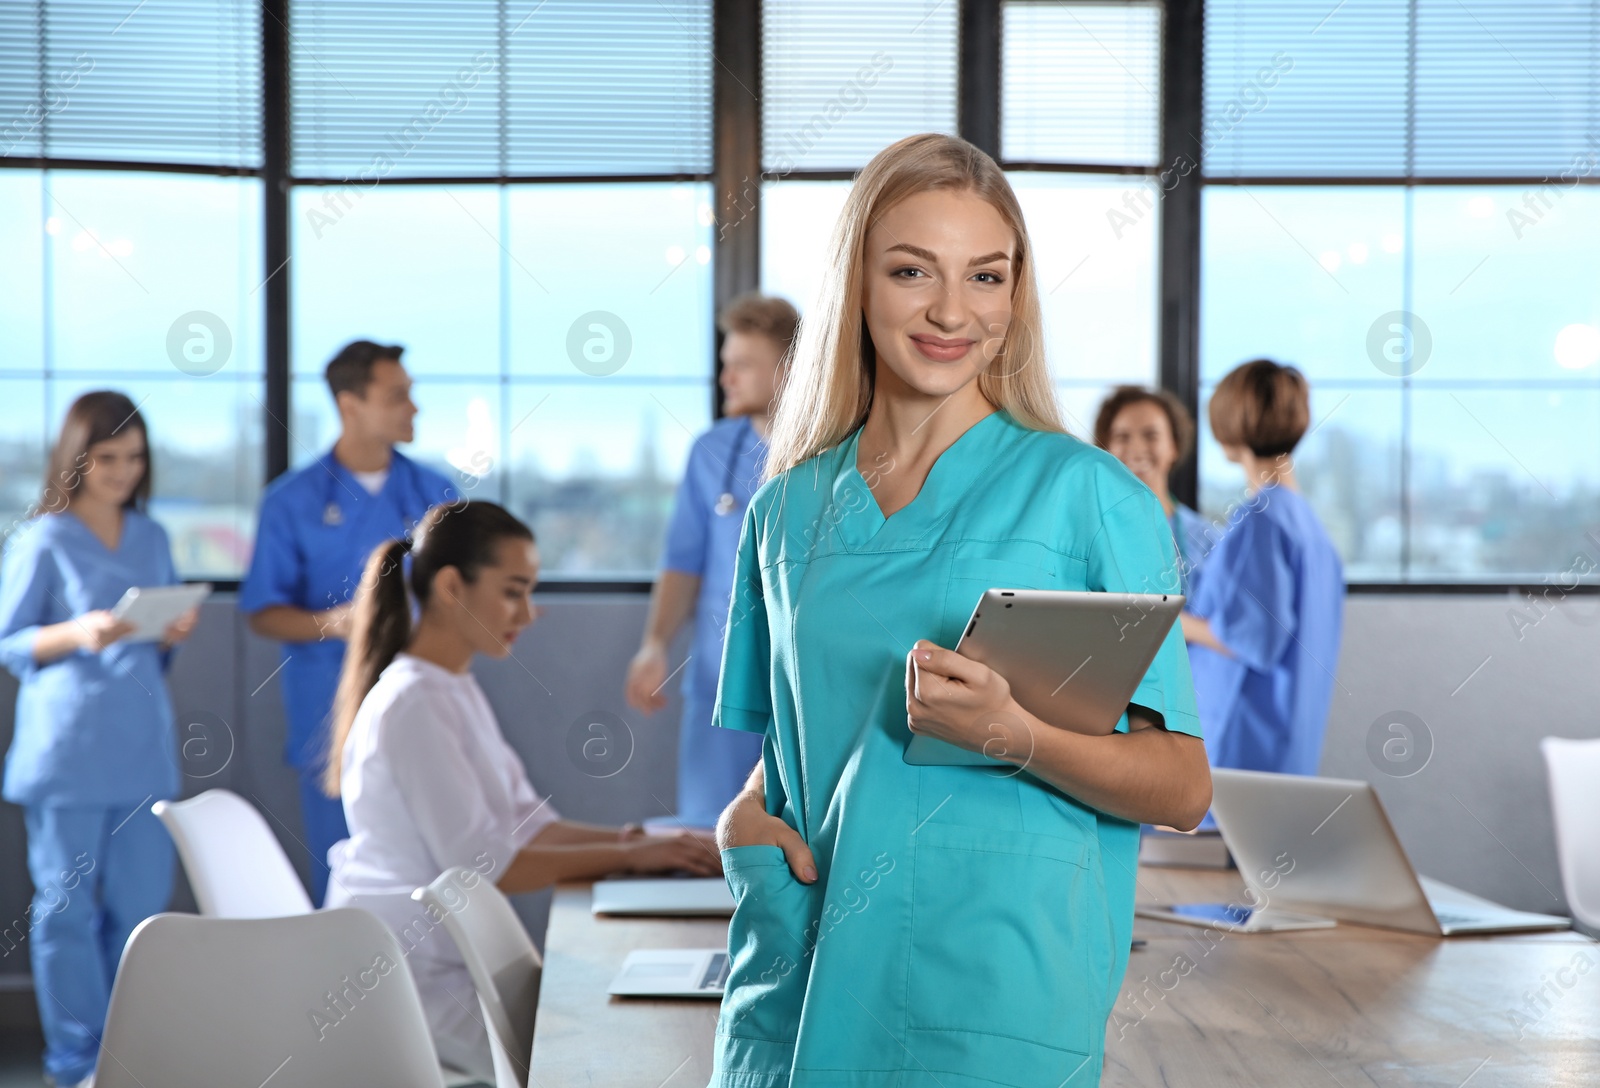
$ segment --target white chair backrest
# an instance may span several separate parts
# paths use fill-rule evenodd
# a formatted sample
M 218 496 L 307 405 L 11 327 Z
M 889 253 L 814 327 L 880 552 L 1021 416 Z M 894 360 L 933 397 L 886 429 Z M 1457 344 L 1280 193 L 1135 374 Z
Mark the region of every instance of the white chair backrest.
M 152 807 L 174 840 L 202 915 L 228 918 L 265 918 L 312 912 L 311 899 L 265 820 L 248 801 L 229 791 L 214 788 L 182 802 L 158 801 Z
M 182 914 L 158 914 L 140 924 L 127 942 L 115 980 L 95 1076 L 96 1088 L 214 1088 L 222 1084 L 270 1085 L 274 1088 L 381 1085 L 391 1088 L 440 1088 L 442 1081 L 425 1014 L 399 943 L 378 918 L 362 909 L 339 909 L 278 918 L 228 919 Z
M 1593 936 L 1600 936 L 1600 739 L 1579 740 L 1547 737 L 1540 742 L 1547 766 L 1560 871 L 1569 909 L 1577 927 Z
M 542 960 L 510 902 L 495 886 L 470 867 L 448 870 L 428 886 L 414 890 L 413 898 L 428 908 L 430 914 L 441 920 L 461 953 L 471 975 L 488 1026 L 498 1088 L 526 1088 Z

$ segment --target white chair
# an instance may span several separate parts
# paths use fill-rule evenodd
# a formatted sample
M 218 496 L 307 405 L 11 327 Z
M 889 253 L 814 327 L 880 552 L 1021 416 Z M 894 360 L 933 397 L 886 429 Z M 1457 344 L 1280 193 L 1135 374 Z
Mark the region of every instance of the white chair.
M 497 1088 L 527 1088 L 534 1022 L 543 961 L 507 898 L 494 885 L 470 867 L 448 870 L 428 886 L 416 889 L 411 897 L 440 917 L 469 969 L 488 1028 Z
M 175 843 L 202 914 L 225 918 L 264 918 L 309 913 L 314 909 L 305 889 L 267 823 L 250 803 L 228 790 L 211 789 L 183 802 L 157 801 L 151 810 L 163 822 Z
M 1547 766 L 1558 857 L 1565 895 L 1576 928 L 1600 939 L 1600 739 L 1582 740 L 1547 737 L 1540 744 Z
M 278 918 L 231 919 L 164 913 L 143 921 L 130 936 L 115 979 L 95 1077 L 96 1088 L 214 1088 L 222 1084 L 256 1085 L 269 1082 L 273 1088 L 381 1085 L 391 1088 L 441 1088 L 440 1072 L 422 1005 L 398 941 L 377 917 L 360 909 L 338 909 Z

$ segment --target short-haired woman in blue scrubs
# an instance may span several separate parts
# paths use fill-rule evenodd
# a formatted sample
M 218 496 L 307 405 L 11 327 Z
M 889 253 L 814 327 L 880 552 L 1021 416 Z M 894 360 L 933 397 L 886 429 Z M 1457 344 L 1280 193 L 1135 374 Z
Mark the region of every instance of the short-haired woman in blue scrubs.
M 1132 384 L 1115 387 L 1099 407 L 1094 426 L 1094 444 L 1111 453 L 1158 496 L 1171 529 L 1178 555 L 1177 577 L 1168 588 L 1187 595 L 1193 592 L 1195 572 L 1219 536 L 1218 528 L 1195 510 L 1172 497 L 1169 480 L 1173 469 L 1193 452 L 1195 427 L 1192 415 L 1175 395 L 1164 389 L 1150 389 Z
M 1090 1086 L 1100 1079 L 1105 1030 L 1129 953 L 1139 822 L 1195 827 L 1210 802 L 1210 782 L 1180 634 L 1169 634 L 1114 734 L 1095 738 L 1055 728 L 1020 709 L 999 674 L 951 651 L 980 595 L 989 587 L 1129 591 L 1171 569 L 1176 555 L 1156 496 L 1110 455 L 1064 433 L 1042 349 L 1034 254 L 1014 192 L 993 159 L 963 139 L 926 133 L 884 149 L 858 175 L 832 237 L 822 295 L 803 329 L 773 424 L 766 480 L 744 520 L 715 716 L 719 725 L 763 734 L 763 759 L 718 824 L 724 868 L 737 902 L 729 933 L 731 964 L 714 1050 L 713 1085 L 921 1084 Z M 912 766 L 903 755 L 914 733 L 1003 756 L 1011 767 Z
M 128 589 L 178 583 L 166 531 L 145 513 L 152 487 L 147 427 L 132 401 L 119 392 L 88 392 L 71 404 L 51 456 L 38 515 L 19 527 L 9 541 L 0 573 L 0 661 L 20 680 L 14 735 L 5 763 L 3 798 L 24 808 L 30 874 L 35 888 L 27 937 L 45 1045 L 46 1083 L 75 1085 L 92 1074 L 116 968 L 126 939 L 138 922 L 168 906 L 175 855 L 170 840 L 149 808 L 154 800 L 176 797 L 179 781 L 173 711 L 165 679 L 171 647 L 188 636 L 197 618 L 195 609 L 167 628 L 160 641 L 125 641 L 132 629 L 109 612 Z
M 1224 533 L 1207 558 L 1197 593 L 1189 599 L 1181 621 L 1189 647 L 1197 703 L 1212 766 L 1308 775 L 1317 773 L 1340 648 L 1345 583 L 1338 551 L 1299 488 L 1291 455 L 1310 423 L 1309 388 L 1299 369 L 1257 358 L 1226 374 L 1214 391 L 1208 409 L 1213 434 L 1228 458 L 1244 468 L 1248 499 L 1234 509 Z

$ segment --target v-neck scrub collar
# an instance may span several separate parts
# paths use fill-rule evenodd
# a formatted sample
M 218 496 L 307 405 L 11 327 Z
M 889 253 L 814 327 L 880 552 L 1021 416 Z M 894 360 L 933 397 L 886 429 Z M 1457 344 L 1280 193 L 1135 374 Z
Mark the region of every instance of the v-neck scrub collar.
M 968 427 L 934 462 L 919 492 L 909 503 L 886 518 L 857 466 L 859 439 L 865 423 L 838 446 L 832 489 L 833 502 L 847 515 L 837 518 L 837 530 L 843 543 L 852 550 L 904 546 L 921 538 L 944 521 L 955 503 L 978 481 L 986 468 L 1022 429 L 1004 409 L 998 409 Z

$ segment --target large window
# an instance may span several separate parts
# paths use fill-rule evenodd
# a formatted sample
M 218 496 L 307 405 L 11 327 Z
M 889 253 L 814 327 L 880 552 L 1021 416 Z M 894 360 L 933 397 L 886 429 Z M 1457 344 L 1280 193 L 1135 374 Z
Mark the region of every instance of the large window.
M 295 289 L 293 462 L 300 465 L 324 452 L 337 434 L 337 418 L 320 374 L 338 345 L 357 335 L 404 344 L 419 411 L 413 455 L 457 479 L 469 494 L 501 501 L 537 528 L 544 568 L 557 575 L 635 576 L 653 569 L 678 477 L 692 438 L 711 422 L 710 187 L 700 182 L 379 187 L 320 233 L 309 214 L 324 207 L 331 187 L 299 186 L 293 198 Z
M 712 279 L 710 3 L 705 0 L 421 4 L 378 22 L 369 5 L 348 0 L 294 0 L 294 136 L 291 460 L 298 465 L 326 451 L 338 428 L 321 369 L 341 344 L 357 336 L 404 345 L 420 411 L 411 454 L 458 479 L 466 493 L 503 502 L 537 529 L 547 576 L 642 577 L 653 571 L 688 445 L 710 422 L 713 403 Z
M 84 391 L 113 387 L 131 396 L 148 424 L 154 478 L 152 512 L 169 530 L 179 571 L 193 577 L 236 577 L 248 559 L 264 469 L 262 455 L 261 182 L 252 175 L 261 163 L 259 10 L 249 3 L 153 0 L 136 8 L 94 4 L 6 4 L 0 11 L 0 153 L 0 186 L 0 421 L 0 539 L 40 500 L 44 463 L 68 404 Z M 101 169 L 68 169 L 68 163 L 100 163 Z M 168 169 L 119 169 L 124 163 Z
M 1600 509 L 1600 275 L 1592 256 L 1600 237 L 1597 106 L 1593 42 L 1600 39 L 1600 7 L 1587 3 L 1395 3 L 1355 0 L 1326 11 L 1297 4 L 1214 0 L 1207 11 L 1201 346 L 1202 402 L 1224 372 L 1262 354 L 1301 366 L 1313 383 L 1313 430 L 1296 459 L 1303 485 L 1338 543 L 1353 579 L 1384 582 L 1529 581 L 1568 571 Z M 1241 493 L 1242 478 L 1208 439 L 1200 459 L 1203 504 L 1218 514 Z
M 715 309 L 758 284 L 810 311 L 850 180 L 875 152 L 910 133 L 960 131 L 995 153 L 1020 198 L 1034 244 L 1047 351 L 1069 426 L 1085 438 L 1108 386 L 1171 379 L 1198 410 L 1201 506 L 1220 517 L 1242 492 L 1242 476 L 1210 439 L 1203 407 L 1223 373 L 1263 354 L 1302 366 L 1313 382 L 1313 426 L 1298 456 L 1302 482 L 1358 582 L 1535 582 L 1570 571 L 1600 513 L 1600 141 L 1600 4 L 1592 0 L 1355 0 L 1311 6 L 1286 0 L 1206 0 L 1204 42 L 1168 39 L 1195 11 L 1155 0 L 762 0 L 758 19 L 713 33 L 714 0 L 273 0 L 266 8 L 240 0 L 32 0 L 0 5 L 0 344 L 0 538 L 37 498 L 45 455 L 70 398 L 92 387 L 126 390 L 149 419 L 156 469 L 155 511 L 172 532 L 183 574 L 225 580 L 245 569 L 263 480 L 324 453 L 339 429 L 321 370 L 338 346 L 359 336 L 404 345 L 421 412 L 410 453 L 535 524 L 551 581 L 650 577 L 688 446 L 715 412 Z M 263 110 L 267 89 L 288 85 L 287 113 Z

